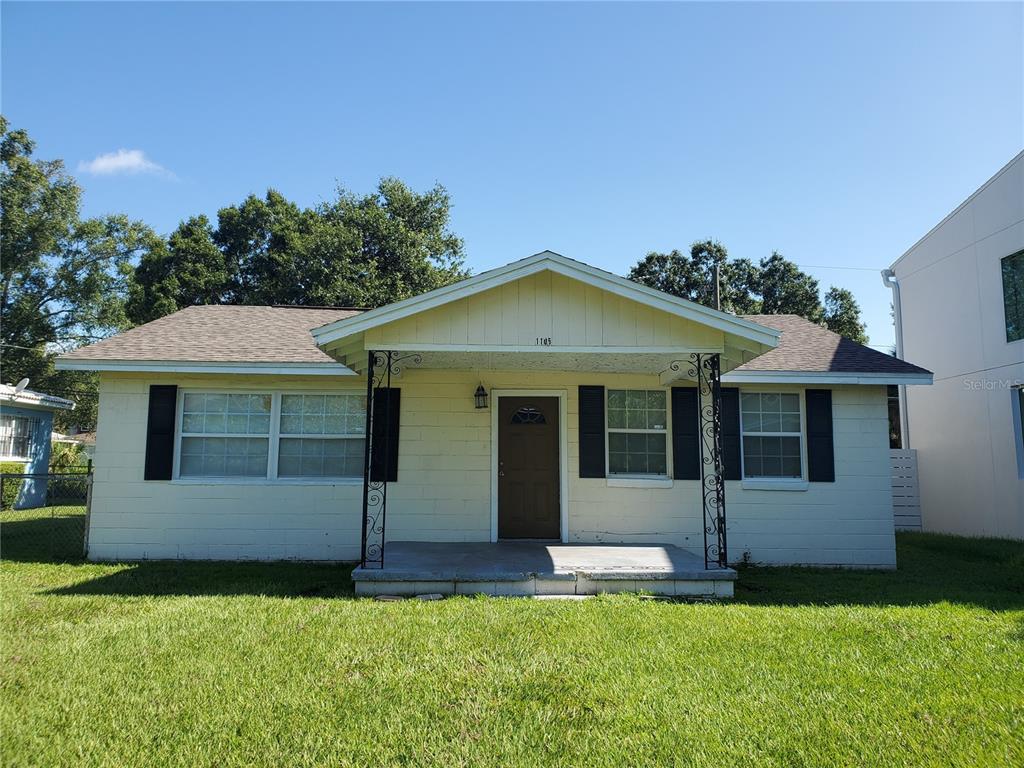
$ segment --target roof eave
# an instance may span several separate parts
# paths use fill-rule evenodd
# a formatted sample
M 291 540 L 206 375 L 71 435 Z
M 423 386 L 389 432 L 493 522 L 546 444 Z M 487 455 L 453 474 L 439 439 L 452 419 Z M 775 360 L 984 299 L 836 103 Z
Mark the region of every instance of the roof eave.
M 722 382 L 727 383 L 757 383 L 877 385 L 931 385 L 933 381 L 933 374 L 925 372 L 916 373 L 870 372 L 791 371 L 751 370 L 734 370 L 722 375 Z
M 336 362 L 310 363 L 276 362 L 196 361 L 144 360 L 100 360 L 80 358 L 59 357 L 56 362 L 57 370 L 82 370 L 116 372 L 191 373 L 217 374 L 288 375 L 352 376 L 359 375 L 348 367 Z

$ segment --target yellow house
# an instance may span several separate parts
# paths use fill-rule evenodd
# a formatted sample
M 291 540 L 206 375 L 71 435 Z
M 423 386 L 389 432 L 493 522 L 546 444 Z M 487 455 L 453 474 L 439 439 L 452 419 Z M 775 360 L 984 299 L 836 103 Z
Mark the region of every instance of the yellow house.
M 895 564 L 886 385 L 931 383 L 930 372 L 839 337 L 796 316 L 737 317 L 660 292 L 548 251 L 440 289 L 373 310 L 222 306 L 192 307 L 61 357 L 59 368 L 100 371 L 100 408 L 89 541 L 93 559 L 191 558 L 359 561 L 354 576 L 358 593 L 485 592 L 493 594 L 581 593 L 634 589 L 673 594 L 731 594 L 735 561 L 892 568 Z

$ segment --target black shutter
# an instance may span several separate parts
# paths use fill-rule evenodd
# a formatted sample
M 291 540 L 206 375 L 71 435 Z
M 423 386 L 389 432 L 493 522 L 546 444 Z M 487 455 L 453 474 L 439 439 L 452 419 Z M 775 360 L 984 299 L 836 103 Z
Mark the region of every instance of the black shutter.
M 605 398 L 603 386 L 579 386 L 579 477 L 584 478 L 605 478 Z
M 721 441 L 722 459 L 724 467 L 724 480 L 740 480 L 742 475 L 740 453 L 741 447 L 739 389 L 723 387 L 721 391 Z
M 144 479 L 148 481 L 153 480 L 172 480 L 175 432 L 177 392 L 177 385 L 150 385 L 149 396 L 146 445 L 145 454 Z
M 835 482 L 832 407 L 832 391 L 825 389 L 809 389 L 805 391 L 807 423 L 808 454 L 808 479 L 812 482 Z
M 696 387 L 673 387 L 671 391 L 673 464 L 673 475 L 675 479 L 693 480 L 701 477 L 700 457 L 699 408 L 699 393 Z
M 400 388 L 380 388 L 375 391 L 373 399 L 371 475 L 371 481 L 397 482 L 398 471 L 400 408 Z

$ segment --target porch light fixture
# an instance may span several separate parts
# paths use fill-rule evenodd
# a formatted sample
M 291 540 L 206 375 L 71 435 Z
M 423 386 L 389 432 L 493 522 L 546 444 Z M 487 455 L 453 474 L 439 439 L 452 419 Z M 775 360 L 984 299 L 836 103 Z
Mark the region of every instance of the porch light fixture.
M 479 384 L 474 393 L 475 409 L 483 409 L 487 408 L 487 401 L 488 395 L 482 384 Z

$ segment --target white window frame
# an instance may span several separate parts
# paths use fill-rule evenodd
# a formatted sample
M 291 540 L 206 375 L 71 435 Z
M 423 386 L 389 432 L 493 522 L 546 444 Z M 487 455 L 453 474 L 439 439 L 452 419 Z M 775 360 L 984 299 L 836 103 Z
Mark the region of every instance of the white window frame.
M 314 485 L 362 485 L 363 475 L 346 477 L 342 476 L 278 477 L 279 444 L 282 438 L 304 438 L 309 437 L 326 439 L 331 437 L 357 439 L 350 435 L 306 435 L 282 434 L 280 429 L 282 395 L 366 395 L 363 387 L 331 390 L 249 387 L 242 389 L 215 387 L 179 387 L 177 393 L 172 481 L 181 484 L 246 484 L 250 485 L 281 484 Z M 180 475 L 181 449 L 183 436 L 184 400 L 187 394 L 269 395 L 271 399 L 270 424 L 267 473 L 263 477 L 241 476 L 184 476 Z M 189 433 L 188 436 L 265 438 L 263 434 L 209 433 Z
M 41 417 L 37 416 L 28 416 L 21 413 L 3 413 L 1 417 L 12 420 L 11 427 L 13 438 L 14 426 L 14 420 L 20 419 L 29 422 L 29 426 L 27 446 L 27 452 L 24 456 L 12 454 L 0 456 L 0 461 L 19 462 L 28 462 L 32 459 L 32 455 L 35 441 L 36 433 L 40 426 L 41 422 Z
M 806 422 L 806 408 L 804 390 L 750 388 L 739 390 L 740 445 L 741 475 L 743 487 L 756 488 L 805 489 L 808 485 Z M 789 437 L 798 436 L 800 441 L 801 477 L 768 477 L 764 476 L 748 477 L 745 464 L 744 436 L 748 435 L 762 437 Z M 800 415 L 800 432 L 746 432 L 743 421 L 742 394 L 789 394 L 798 396 Z
M 609 485 L 613 487 L 620 483 L 622 487 L 630 487 L 632 481 L 639 481 L 645 483 L 658 483 L 671 482 L 672 478 L 671 470 L 673 458 L 671 452 L 671 394 L 670 389 L 659 387 L 650 387 L 606 386 L 604 394 L 605 436 L 605 455 L 606 479 Z M 611 432 L 633 434 L 664 434 L 666 447 L 666 471 L 662 473 L 612 473 L 610 461 L 610 436 Z M 642 429 L 614 428 L 609 427 L 609 414 L 608 399 L 612 390 L 623 391 L 657 391 L 665 393 L 665 426 L 664 430 L 646 428 Z

